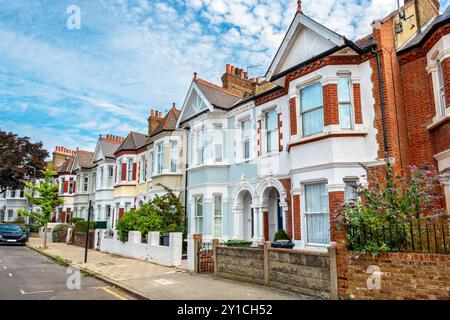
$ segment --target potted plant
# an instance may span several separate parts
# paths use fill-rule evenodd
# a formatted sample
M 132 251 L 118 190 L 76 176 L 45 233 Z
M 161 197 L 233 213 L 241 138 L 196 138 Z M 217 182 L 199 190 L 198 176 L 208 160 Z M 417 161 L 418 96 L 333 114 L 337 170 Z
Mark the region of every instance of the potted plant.
M 272 247 L 275 248 L 294 249 L 292 248 L 295 246 L 292 242 L 290 238 L 284 230 L 278 230 L 275 235 L 274 240 L 271 244 Z

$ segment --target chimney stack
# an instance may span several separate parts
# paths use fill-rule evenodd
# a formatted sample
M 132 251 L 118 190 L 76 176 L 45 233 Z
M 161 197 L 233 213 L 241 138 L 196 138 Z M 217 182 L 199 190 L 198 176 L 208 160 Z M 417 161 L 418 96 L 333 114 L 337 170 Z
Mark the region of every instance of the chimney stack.
M 150 113 L 150 117 L 148 119 L 148 136 L 150 136 L 162 121 L 163 115 L 160 111 L 152 109 Z

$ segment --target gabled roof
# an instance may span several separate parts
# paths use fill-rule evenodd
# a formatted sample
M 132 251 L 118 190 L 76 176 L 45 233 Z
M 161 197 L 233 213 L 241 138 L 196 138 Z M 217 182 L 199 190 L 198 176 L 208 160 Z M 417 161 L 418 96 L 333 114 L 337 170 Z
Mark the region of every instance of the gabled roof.
M 127 137 L 117 149 L 114 153 L 115 154 L 116 154 L 122 151 L 134 151 L 139 149 L 146 145 L 148 140 L 148 136 L 147 135 L 135 132 L 130 132 Z
M 101 150 L 104 157 L 107 158 L 114 158 L 114 154 L 119 147 L 120 147 L 120 143 L 115 143 L 107 141 L 101 140 L 100 140 L 98 144 Z
M 61 174 L 70 173 L 72 172 L 72 169 L 74 161 L 74 157 L 73 156 L 69 156 L 66 161 L 61 165 L 57 171 L 57 173 L 61 175 Z
M 156 128 L 151 135 L 152 137 L 157 135 L 162 132 L 167 131 L 171 131 L 176 129 L 177 122 L 180 114 L 181 110 L 177 109 L 175 105 L 175 103 L 163 119 Z
M 399 48 L 398 53 L 400 54 L 410 50 L 422 44 L 428 37 L 430 35 L 438 28 L 442 25 L 450 22 L 450 6 L 448 6 L 442 15 L 436 18 L 423 30 L 416 35 L 416 36 Z
M 78 163 L 81 168 L 88 168 L 92 167 L 92 160 L 94 153 L 92 152 L 85 151 L 81 150 L 77 150 L 75 157 L 76 157 Z
M 237 102 L 242 99 L 242 96 L 234 93 L 219 86 L 204 80 L 200 79 L 195 79 L 194 81 L 199 89 L 203 94 L 208 101 L 214 106 L 223 109 L 228 109 Z

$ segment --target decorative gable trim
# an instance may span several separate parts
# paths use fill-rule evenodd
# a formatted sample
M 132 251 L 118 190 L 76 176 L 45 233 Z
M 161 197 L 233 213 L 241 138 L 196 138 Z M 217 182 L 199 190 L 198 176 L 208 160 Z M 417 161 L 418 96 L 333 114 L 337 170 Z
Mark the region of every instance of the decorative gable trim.
M 195 91 L 197 95 L 201 98 L 206 105 L 209 111 L 213 113 L 214 109 L 213 105 L 209 102 L 201 91 L 198 87 L 195 81 L 192 81 L 192 83 L 185 99 L 183 104 L 182 109 L 177 122 L 176 128 L 179 128 L 180 124 L 191 119 L 189 118 L 184 119 L 185 114 L 186 110 L 190 107 L 188 103 L 191 97 L 193 91 Z M 190 118 L 192 118 L 196 116 L 197 115 L 195 115 Z

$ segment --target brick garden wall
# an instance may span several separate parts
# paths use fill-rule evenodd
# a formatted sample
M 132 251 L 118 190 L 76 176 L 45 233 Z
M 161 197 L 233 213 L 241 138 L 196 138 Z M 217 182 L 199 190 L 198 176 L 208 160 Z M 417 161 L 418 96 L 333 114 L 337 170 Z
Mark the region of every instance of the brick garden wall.
M 340 299 L 377 300 L 396 300 L 411 299 L 426 300 L 433 299 L 450 300 L 450 255 L 438 254 L 410 253 L 384 253 L 374 257 L 370 255 L 363 256 L 349 261 L 346 276 L 345 288 L 343 283 L 339 283 Z M 380 289 L 368 289 L 367 282 L 371 274 L 367 272 L 369 266 L 376 266 L 380 268 L 381 274 Z

